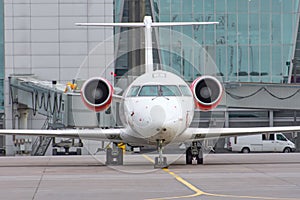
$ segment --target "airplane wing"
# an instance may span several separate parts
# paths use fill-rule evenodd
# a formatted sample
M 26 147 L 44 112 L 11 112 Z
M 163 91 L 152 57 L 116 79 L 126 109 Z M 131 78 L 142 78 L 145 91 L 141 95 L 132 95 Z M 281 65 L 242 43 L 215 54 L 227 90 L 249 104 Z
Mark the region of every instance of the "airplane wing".
M 73 129 L 51 130 L 42 130 L 16 129 L 0 129 L 0 135 L 13 135 L 34 136 L 43 136 L 50 137 L 71 138 L 75 138 L 91 140 L 105 141 L 116 142 L 121 142 L 123 141 L 121 135 L 126 131 L 123 129 Z
M 113 99 L 115 102 L 122 103 L 123 102 L 125 98 L 124 97 L 119 95 L 113 94 Z
M 176 141 L 180 142 L 185 141 L 192 141 L 208 139 L 234 136 L 253 135 L 262 133 L 283 132 L 295 132 L 300 131 L 300 126 L 288 126 L 284 127 L 264 127 L 242 128 L 189 128 L 177 138 L 176 137 Z

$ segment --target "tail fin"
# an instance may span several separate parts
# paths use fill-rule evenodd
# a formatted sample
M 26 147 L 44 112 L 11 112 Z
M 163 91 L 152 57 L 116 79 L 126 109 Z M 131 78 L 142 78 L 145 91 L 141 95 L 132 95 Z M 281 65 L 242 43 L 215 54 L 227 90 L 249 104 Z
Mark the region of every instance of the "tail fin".
M 152 27 L 160 27 L 177 26 L 181 26 L 202 25 L 212 25 L 220 23 L 218 22 L 152 22 L 152 20 L 151 16 L 145 16 L 144 19 L 143 24 L 142 22 L 132 23 L 75 23 L 75 25 L 80 26 L 91 26 L 122 27 L 144 27 L 145 33 L 145 73 L 153 71 L 153 60 L 152 39 Z

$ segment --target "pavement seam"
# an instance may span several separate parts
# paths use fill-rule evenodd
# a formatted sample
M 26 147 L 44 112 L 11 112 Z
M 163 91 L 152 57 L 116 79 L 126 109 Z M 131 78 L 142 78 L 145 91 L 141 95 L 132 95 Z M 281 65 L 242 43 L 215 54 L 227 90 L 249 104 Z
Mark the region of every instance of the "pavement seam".
M 34 193 L 32 199 L 33 200 L 35 199 L 39 189 L 42 181 L 47 169 L 48 164 L 49 164 L 50 159 L 49 157 L 47 163 L 45 168 L 44 166 L 44 168 L 41 175 L 40 179 L 37 185 Z

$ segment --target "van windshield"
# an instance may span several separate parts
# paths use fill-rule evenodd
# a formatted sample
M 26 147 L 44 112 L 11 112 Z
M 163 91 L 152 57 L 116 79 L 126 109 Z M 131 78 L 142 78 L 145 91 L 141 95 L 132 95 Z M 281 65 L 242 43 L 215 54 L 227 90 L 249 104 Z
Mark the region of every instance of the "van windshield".
M 277 140 L 282 141 L 287 141 L 287 140 L 283 135 L 279 134 L 277 134 L 276 137 Z

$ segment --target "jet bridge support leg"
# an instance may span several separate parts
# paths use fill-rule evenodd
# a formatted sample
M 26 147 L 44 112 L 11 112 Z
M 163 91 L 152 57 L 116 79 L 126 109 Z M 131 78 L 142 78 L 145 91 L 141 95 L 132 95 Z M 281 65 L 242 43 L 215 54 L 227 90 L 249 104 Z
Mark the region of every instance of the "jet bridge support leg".
M 113 148 L 107 148 L 106 151 L 106 165 L 123 165 L 123 150 L 120 148 L 115 144 L 113 144 Z
M 19 118 L 18 123 L 19 129 L 27 129 L 28 125 L 28 117 L 29 109 L 27 108 L 19 108 L 18 110 L 19 114 Z
M 203 153 L 202 144 L 199 142 L 192 142 L 192 144 L 191 146 L 187 148 L 186 153 L 186 164 L 192 164 L 196 165 L 199 164 L 203 164 Z

